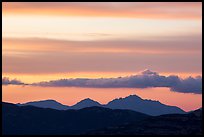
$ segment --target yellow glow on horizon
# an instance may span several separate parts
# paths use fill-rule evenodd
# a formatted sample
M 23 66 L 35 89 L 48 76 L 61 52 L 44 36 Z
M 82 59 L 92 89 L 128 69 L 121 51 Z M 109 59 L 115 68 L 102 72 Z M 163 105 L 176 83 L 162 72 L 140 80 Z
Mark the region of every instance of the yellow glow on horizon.
M 17 103 L 23 103 L 31 101 L 36 101 L 49 99 L 53 99 L 63 104 L 68 105 L 73 105 L 81 100 L 86 98 L 90 98 L 103 104 L 105 104 L 112 100 L 116 98 L 123 97 L 127 97 L 127 96 L 135 94 L 139 96 L 144 99 L 158 100 L 162 103 L 169 105 L 177 106 L 185 110 L 186 111 L 194 110 L 199 108 L 202 107 L 202 95 L 200 94 L 183 93 L 175 92 L 170 91 L 168 88 L 147 88 L 143 89 L 133 88 L 90 88 L 68 87 L 46 87 L 28 86 L 24 86 L 10 85 L 8 86 L 2 86 L 3 90 L 2 96 L 2 100 L 6 102 Z
M 11 37 L 22 38 L 31 37 L 57 39 L 85 41 L 96 40 L 119 39 L 148 39 L 152 37 L 167 36 L 179 35 L 194 34 L 200 34 L 201 26 L 201 22 L 198 20 L 187 20 L 189 21 L 181 20 L 162 20 L 144 19 L 140 19 L 112 18 L 100 17 L 102 18 L 82 17 L 62 17 L 52 16 L 54 17 L 35 15 L 31 16 L 21 15 L 6 15 L 8 16 L 3 16 L 2 21 L 2 37 Z
M 10 79 L 14 79 L 21 80 L 21 81 L 29 84 L 35 82 L 47 81 L 54 80 L 62 79 L 77 78 L 88 78 L 92 79 L 99 78 L 111 78 L 124 77 L 129 76 L 136 75 L 139 73 L 129 72 L 70 72 L 72 73 L 67 72 L 69 73 L 65 73 L 47 74 L 10 74 L 4 73 L 3 72 L 2 77 L 9 77 Z M 160 75 L 167 76 L 172 75 L 176 75 L 180 77 L 181 78 L 186 78 L 190 76 L 194 77 L 198 76 L 202 76 L 202 74 L 198 73 L 184 73 L 168 72 L 162 72 L 158 74 Z

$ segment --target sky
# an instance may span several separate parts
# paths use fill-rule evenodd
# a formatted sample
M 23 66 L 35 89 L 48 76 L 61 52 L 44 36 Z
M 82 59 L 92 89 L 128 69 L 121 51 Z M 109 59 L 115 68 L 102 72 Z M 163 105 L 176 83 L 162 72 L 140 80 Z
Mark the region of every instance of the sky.
M 51 2 L 47 3 L 39 2 L 2 2 L 2 47 L 3 69 L 2 73 L 3 87 L 3 100 L 17 103 L 25 101 L 52 98 L 59 100 L 59 102 L 72 103 L 78 101 L 72 98 L 77 95 L 72 93 L 73 86 L 78 96 L 82 92 L 79 98 L 92 97 L 100 101 L 104 103 L 113 98 L 128 96 L 128 94 L 133 93 L 149 99 L 156 99 L 167 104 L 180 106 L 184 109 L 189 110 L 201 107 L 202 101 L 202 6 L 201 2 L 130 2 L 85 2 Z M 49 96 L 49 92 L 43 93 L 43 90 L 50 90 L 58 94 L 54 96 Z M 180 96 L 184 96 L 183 102 L 178 101 Z M 60 96 L 65 96 L 68 101 L 64 101 Z M 169 95 L 165 99 L 162 97 L 165 93 Z M 19 99 L 13 98 L 17 92 Z M 103 89 L 103 96 L 99 93 Z M 26 90 L 30 91 L 27 96 Z M 114 84 L 115 81 L 120 84 Z M 63 92 L 66 88 L 67 92 Z M 92 96 L 92 92 L 96 93 Z

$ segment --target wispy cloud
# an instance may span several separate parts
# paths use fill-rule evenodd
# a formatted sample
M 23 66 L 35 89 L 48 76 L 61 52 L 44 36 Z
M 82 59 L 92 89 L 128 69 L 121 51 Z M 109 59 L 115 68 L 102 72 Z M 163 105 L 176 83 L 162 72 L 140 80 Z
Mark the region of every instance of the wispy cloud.
M 25 83 L 21 82 L 21 81 L 16 79 L 12 79 L 12 80 L 7 77 L 3 77 L 2 80 L 2 85 L 27 85 Z
M 3 14 L 8 14 L 12 13 L 19 14 L 28 14 L 53 15 L 57 15 L 64 16 L 62 15 L 71 16 L 89 16 L 118 17 L 141 18 L 148 18 L 169 19 L 167 18 L 174 19 L 201 19 L 202 15 L 202 5 L 200 1 L 200 3 L 176 2 L 169 2 L 171 3 L 163 2 L 127 2 L 129 3 L 121 2 L 90 2 L 86 3 L 80 2 L 66 2 L 62 3 L 50 2 L 43 3 L 43 2 L 38 3 L 34 2 L 28 3 L 25 2 L 21 3 L 9 3 L 3 2 Z

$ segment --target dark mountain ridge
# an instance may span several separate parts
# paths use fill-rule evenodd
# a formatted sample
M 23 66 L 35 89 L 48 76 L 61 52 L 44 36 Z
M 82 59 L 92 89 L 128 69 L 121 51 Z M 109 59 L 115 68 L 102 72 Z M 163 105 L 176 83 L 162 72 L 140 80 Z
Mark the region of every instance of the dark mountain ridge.
M 30 102 L 22 104 L 16 104 L 20 106 L 30 105 L 42 108 L 51 108 L 59 110 L 78 109 L 80 109 L 88 107 L 97 106 L 109 108 L 114 109 L 126 109 L 135 111 L 143 113 L 154 116 L 165 114 L 171 114 L 175 113 L 182 114 L 186 112 L 184 111 L 178 107 L 174 106 L 170 106 L 163 104 L 158 101 L 149 100 L 140 98 L 139 96 L 134 95 L 130 95 L 130 96 L 123 98 L 115 99 L 106 104 L 103 105 L 99 103 L 98 102 L 88 98 L 81 101 L 72 106 L 69 106 L 63 105 L 57 102 L 52 100 L 51 102 L 50 100 L 40 101 Z
M 203 110 L 199 109 L 186 114 L 168 114 L 159 116 L 149 117 L 139 122 L 133 122 L 116 126 L 108 127 L 99 130 L 91 131 L 90 131 L 84 134 L 89 135 L 202 135 L 202 111 Z
M 129 110 L 113 109 L 95 106 L 93 107 L 89 107 L 77 110 L 73 109 L 65 110 L 59 110 L 47 108 L 42 108 L 31 106 L 20 106 L 10 103 L 2 102 L 2 131 L 3 135 L 76 135 L 80 134 L 85 135 L 146 135 L 202 135 L 202 108 L 185 114 L 169 114 L 157 116 L 149 116 L 145 114 L 138 112 Z
M 90 107 L 77 110 L 69 109 L 71 110 L 59 110 L 47 108 L 42 108 L 31 106 L 19 106 L 9 103 L 2 102 L 2 116 L 3 121 L 2 126 L 2 130 L 4 135 L 57 135 L 76 134 L 80 134 L 92 130 L 103 128 L 108 126 L 112 126 L 124 123 L 128 123 L 134 121 L 136 122 L 144 119 L 148 117 L 148 115 L 133 111 L 129 110 L 119 110 L 117 109 L 113 110 L 108 108 L 98 107 Z

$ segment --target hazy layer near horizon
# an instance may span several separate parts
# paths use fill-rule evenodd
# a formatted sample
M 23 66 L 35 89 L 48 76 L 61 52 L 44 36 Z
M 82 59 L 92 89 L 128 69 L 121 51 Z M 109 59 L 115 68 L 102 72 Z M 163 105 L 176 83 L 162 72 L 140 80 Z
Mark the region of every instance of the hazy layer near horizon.
M 78 102 L 83 99 L 88 98 L 90 98 L 102 104 L 105 104 L 112 100 L 116 98 L 129 96 L 130 95 L 135 94 L 139 96 L 144 99 L 158 100 L 160 102 L 168 105 L 177 106 L 186 111 L 194 110 L 199 108 L 202 107 L 202 94 L 183 93 L 173 92 L 171 91 L 167 88 L 148 88 L 144 89 L 122 88 L 87 88 L 65 87 L 38 87 L 28 86 L 9 85 L 5 86 L 2 86 L 3 90 L 2 91 L 2 100 L 6 102 L 17 103 L 23 103 L 31 101 L 36 101 L 40 100 L 53 99 L 63 104 L 68 105 L 72 105 Z

